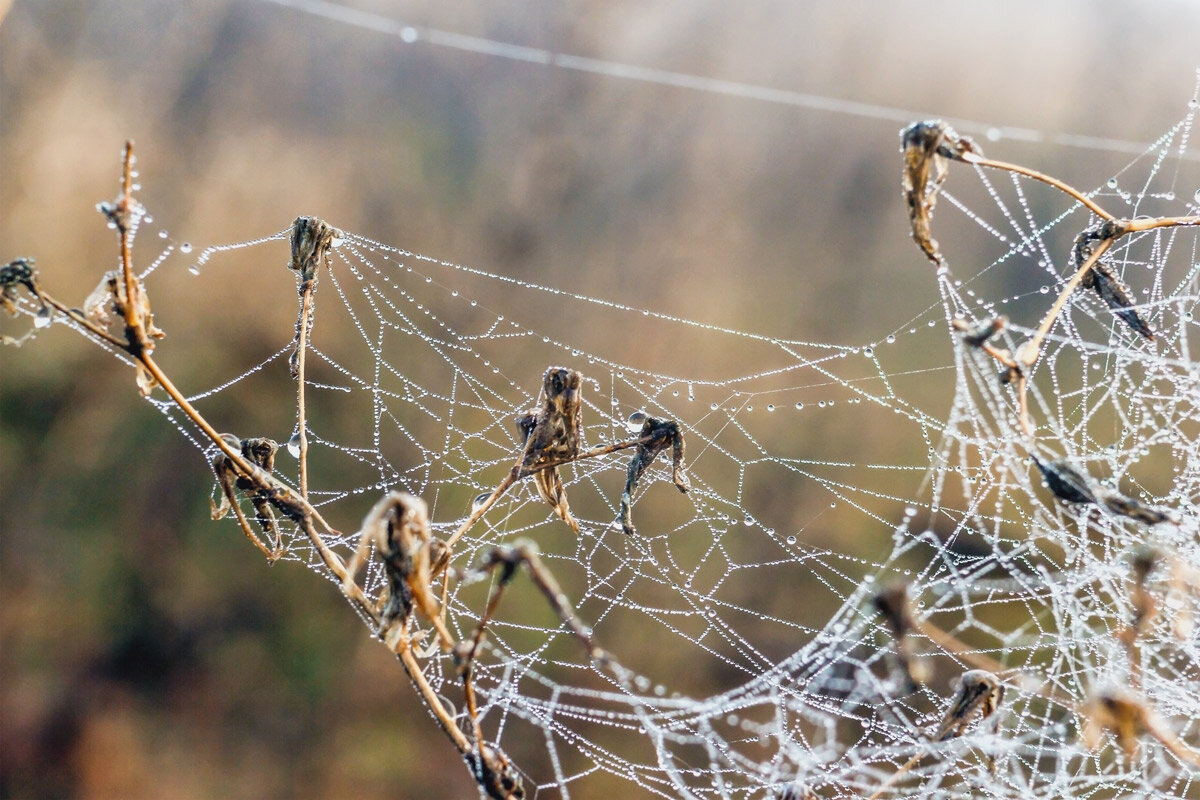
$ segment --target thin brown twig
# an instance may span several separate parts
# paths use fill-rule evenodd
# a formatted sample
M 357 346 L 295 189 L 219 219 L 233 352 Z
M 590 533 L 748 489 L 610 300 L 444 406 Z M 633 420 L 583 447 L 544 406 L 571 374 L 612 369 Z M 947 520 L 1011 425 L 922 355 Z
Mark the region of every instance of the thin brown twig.
M 306 357 L 309 321 L 312 305 L 312 295 L 313 285 L 311 281 L 305 281 L 301 293 L 300 328 L 298 332 L 297 357 L 297 405 L 299 448 L 298 462 L 299 468 L 299 487 L 302 498 L 308 499 L 308 467 L 307 463 L 308 447 L 305 397 L 306 375 Z
M 522 454 L 517 463 L 494 490 L 482 501 L 474 506 L 468 516 L 445 542 L 449 555 L 449 548 L 473 527 L 513 484 L 535 472 L 609 454 L 634 447 L 652 440 L 652 437 L 638 437 L 638 438 L 595 447 L 571 457 L 548 460 L 542 463 L 534 470 L 522 469 Z M 438 567 L 444 568 L 449 558 Z
M 1010 163 L 991 159 L 975 154 L 970 154 L 963 159 L 966 163 L 970 163 L 985 167 L 1021 174 L 1054 187 L 1067 194 L 1101 218 L 1110 221 L 1116 218 L 1081 192 L 1063 181 L 1033 169 Z

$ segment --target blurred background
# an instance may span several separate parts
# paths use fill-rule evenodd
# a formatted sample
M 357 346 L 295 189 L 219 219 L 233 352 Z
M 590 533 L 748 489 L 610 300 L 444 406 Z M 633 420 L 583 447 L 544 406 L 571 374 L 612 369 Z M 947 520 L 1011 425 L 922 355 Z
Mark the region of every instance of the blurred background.
M 328 19 L 324 4 L 231 0 L 186 3 L 19 1 L 0 5 L 0 258 L 34 257 L 50 292 L 78 304 L 117 260 L 113 237 L 93 207 L 115 195 L 121 142 L 136 139 L 143 201 L 170 242 L 198 247 L 271 235 L 306 213 L 387 244 L 538 283 L 755 333 L 837 344 L 862 342 L 902 325 L 936 300 L 930 269 L 910 242 L 900 189 L 897 130 L 907 118 L 946 117 L 986 142 L 986 152 L 1087 186 L 1112 173 L 1183 115 L 1200 59 L 1200 5 L 1182 2 L 773 3 L 659 2 L 342 2 L 375 16 Z M 461 762 L 427 719 L 390 654 L 364 636 L 339 597 L 304 570 L 267 567 L 229 527 L 215 528 L 208 518 L 210 475 L 193 447 L 136 395 L 130 371 L 57 325 L 22 346 L 0 350 L 0 796 L 16 798 L 459 797 L 475 793 Z M 188 296 L 185 283 L 166 280 L 154 304 L 175 379 L 185 386 L 212 386 L 215 363 L 235 357 L 260 331 L 242 307 L 277 276 L 249 279 L 216 298 Z M 783 101 L 656 83 L 505 58 L 374 30 L 381 20 L 560 53 L 788 92 Z M 744 357 L 735 348 L 688 357 L 737 366 Z

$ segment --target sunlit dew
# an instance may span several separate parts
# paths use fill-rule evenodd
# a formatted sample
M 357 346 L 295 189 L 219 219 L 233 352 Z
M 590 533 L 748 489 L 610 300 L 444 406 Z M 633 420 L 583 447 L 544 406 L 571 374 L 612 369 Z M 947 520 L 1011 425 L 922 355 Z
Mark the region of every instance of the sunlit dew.
M 336 268 L 322 274 L 306 378 L 308 417 L 298 414 L 290 368 L 295 307 L 250 366 L 231 369 L 191 399 L 201 408 L 232 407 L 250 397 L 265 436 L 293 431 L 272 473 L 283 485 L 299 486 L 302 426 L 310 497 L 336 530 L 319 534 L 343 564 L 358 552 L 360 520 L 386 490 L 402 488 L 429 503 L 429 531 L 398 515 L 384 532 L 407 549 L 385 563 L 370 538 L 357 579 L 371 609 L 407 613 L 392 630 L 369 618 L 369 636 L 420 650 L 421 675 L 470 737 L 458 651 L 442 647 L 429 616 L 458 638 L 471 637 L 496 586 L 512 586 L 493 610 L 472 671 L 488 744 L 516 754 L 534 748 L 552 764 L 525 787 L 586 797 L 588 775 L 653 782 L 662 796 L 758 797 L 800 780 L 822 797 L 868 797 L 905 764 L 902 780 L 880 796 L 1004 797 L 1089 796 L 1135 790 L 1154 800 L 1176 795 L 1192 774 L 1152 735 L 1137 742 L 1153 768 L 1126 782 L 1118 742 L 1091 758 L 1073 736 L 1093 686 L 1134 681 L 1174 734 L 1200 713 L 1200 666 L 1160 617 L 1132 636 L 1133 560 L 1152 542 L 1158 561 L 1148 590 L 1173 619 L 1197 609 L 1186 571 L 1196 558 L 1187 529 L 1166 514 L 1200 493 L 1200 448 L 1192 437 L 1200 385 L 1183 332 L 1198 299 L 1189 275 L 1197 252 L 1196 231 L 1172 228 L 1168 253 L 1155 235 L 1122 243 L 1130 296 L 1151 301 L 1157 333 L 1153 343 L 1129 330 L 1129 306 L 1089 285 L 1067 298 L 1030 368 L 1007 375 L 1013 349 L 1030 340 L 1060 286 L 1054 260 L 1081 217 L 1071 199 L 1027 201 L 1046 187 L 953 163 L 935 225 L 966 221 L 983 243 L 942 235 L 945 257 L 921 301 L 860 322 L 851 341 L 828 345 L 683 319 L 631 301 L 627 306 L 432 258 L 403 254 L 416 268 L 395 269 L 386 248 L 350 234 L 334 239 Z M 709 369 L 628 353 L 526 311 L 549 295 L 566 313 L 603 311 L 611 328 L 648 325 L 671 346 L 753 353 Z M 965 721 L 960 735 L 932 741 L 965 670 L 982 664 L 1005 682 L 999 717 Z M 457 536 L 430 595 L 442 616 L 412 609 L 394 570 L 430 570 L 437 548 Z M 1177 165 L 1150 159 L 1120 178 L 1183 214 L 1188 198 L 1165 190 Z M 1011 300 L 1010 324 L 983 345 L 952 326 Z M 308 531 L 285 519 L 286 560 L 322 568 L 324 555 Z M 577 402 L 542 385 L 545 366 L 569 362 L 584 373 Z M 880 597 L 903 580 L 911 630 L 898 640 Z M 637 436 L 650 421 L 674 421 L 683 440 L 647 443 Z M 237 498 L 253 534 L 263 527 L 258 506 L 282 509 L 245 492 Z M 537 551 L 556 588 L 529 563 L 512 561 L 517 541 Z M 1029 257 L 1007 273 L 978 256 L 992 250 Z M 260 384 L 283 386 L 287 402 L 277 409 L 258 399 Z M 206 441 L 186 418 L 157 404 L 192 441 Z M 572 639 L 592 634 L 614 667 Z M 1001 148 L 1012 136 L 990 128 L 982 134 Z M 1082 500 L 1061 488 L 1073 468 Z M 230 264 L 217 250 L 206 276 Z M 1133 195 L 1096 192 L 1108 204 Z M 949 191 L 979 198 L 971 209 Z M 51 324 L 45 307 L 32 324 Z

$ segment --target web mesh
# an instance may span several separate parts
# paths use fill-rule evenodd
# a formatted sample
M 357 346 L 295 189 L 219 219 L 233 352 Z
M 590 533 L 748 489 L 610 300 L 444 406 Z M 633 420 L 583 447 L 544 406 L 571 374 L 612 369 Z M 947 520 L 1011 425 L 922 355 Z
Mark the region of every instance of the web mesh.
M 632 510 L 638 533 L 626 536 L 618 520 L 629 450 L 561 468 L 578 536 L 539 497 L 530 480 L 521 480 L 455 545 L 443 597 L 449 632 L 464 640 L 476 629 L 495 579 L 470 570 L 497 544 L 530 539 L 593 636 L 620 666 L 598 666 L 529 580 L 518 578 L 500 604 L 473 671 L 482 731 L 520 767 L 527 792 L 541 797 L 643 790 L 666 797 L 751 797 L 807 789 L 821 796 L 1192 797 L 1199 772 L 1183 742 L 1200 742 L 1200 653 L 1191 620 L 1196 608 L 1199 377 L 1191 356 L 1200 254 L 1195 227 L 1152 230 L 1123 238 L 1106 261 L 1131 286 L 1156 338 L 1138 337 L 1091 291 L 1073 293 L 1028 378 L 1034 445 L 1022 436 L 1014 387 L 998 379 L 996 361 L 965 342 L 954 322 L 1010 317 L 996 344 L 1016 351 L 1069 277 L 1071 242 L 1095 221 L 1085 208 L 1028 179 L 960 166 L 942 192 L 935 225 L 950 264 L 932 275 L 940 300 L 899 324 L 866 325 L 861 343 L 843 346 L 791 340 L 697 322 L 449 263 L 344 232 L 319 279 L 307 374 L 310 497 L 343 534 L 325 542 L 348 560 L 359 543 L 358 522 L 385 492 L 400 488 L 428 501 L 434 536 L 445 540 L 511 469 L 523 446 L 515 418 L 535 405 L 544 368 L 561 364 L 584 374 L 583 436 L 589 446 L 626 439 L 640 426 L 636 412 L 678 422 L 686 442 L 690 493 L 674 490 L 669 457 L 659 457 L 643 479 Z M 298 432 L 288 362 L 293 331 L 278 297 L 246 309 L 265 320 L 261 362 L 218 378 L 190 400 L 243 435 L 292 440 Z M 1123 217 L 1197 214 L 1200 190 L 1183 169 L 1196 103 L 1183 120 L 1090 196 Z M 235 283 L 240 270 L 285 263 L 285 232 L 259 240 L 215 247 L 181 259 L 167 250 L 147 270 L 148 288 L 182 262 L 199 282 Z M 1133 687 L 1154 716 L 1129 754 L 1111 736 L 1088 748 L 1084 711 L 1103 687 Z M 1047 487 L 1033 455 L 1087 472 L 1098 486 L 1169 512 L 1154 525 L 1095 503 L 1065 504 Z M 943 741 L 933 741 L 964 670 L 989 667 L 1005 684 L 998 713 Z M 465 731 L 469 727 L 456 663 L 413 618 L 426 679 Z M 914 627 L 899 639 L 876 599 L 899 582 L 906 584 Z M 285 558 L 332 578 L 304 533 L 284 524 Z M 1138 611 L 1137 559 L 1152 562 L 1143 586 L 1160 606 L 1131 647 L 1128 634 Z M 217 453 L 170 402 L 150 400 L 211 459 Z M 371 560 L 363 585 L 378 600 L 386 581 L 379 560 Z M 281 452 L 276 470 L 294 485 L 297 463 Z

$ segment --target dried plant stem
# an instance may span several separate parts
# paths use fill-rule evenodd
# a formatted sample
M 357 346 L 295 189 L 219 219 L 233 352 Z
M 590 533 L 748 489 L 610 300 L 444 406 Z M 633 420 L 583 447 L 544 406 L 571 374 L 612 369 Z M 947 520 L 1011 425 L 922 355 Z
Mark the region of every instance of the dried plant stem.
M 1145 218 L 1122 221 L 1122 235 L 1132 233 L 1161 228 L 1195 226 L 1200 224 L 1200 214 L 1195 216 L 1152 218 Z
M 866 800 L 876 800 L 889 788 L 896 783 L 899 779 L 916 765 L 926 754 L 925 750 L 923 749 L 915 754 L 905 763 L 889 776 Z
M 523 455 L 501 482 L 483 501 L 475 506 L 470 514 L 459 527 L 445 542 L 448 549 L 471 529 L 515 482 L 535 472 L 583 460 L 610 454 L 651 442 L 654 437 L 645 436 L 593 448 L 570 457 L 551 459 L 539 463 L 536 469 L 532 470 L 522 468 Z M 445 567 L 445 562 L 434 571 Z
M 470 742 L 461 731 L 424 675 L 411 648 L 407 635 L 398 639 L 394 649 L 410 680 L 448 738 L 464 756 L 473 750 Z
M 81 314 L 76 309 L 70 308 L 49 294 L 39 289 L 38 296 L 56 310 L 84 329 L 86 333 L 115 347 L 127 351 L 127 342 L 101 328 Z
M 306 383 L 306 354 L 313 295 L 313 281 L 305 281 L 301 291 L 301 306 L 297 348 L 297 403 L 299 450 L 298 460 L 299 470 L 299 488 L 301 496 L 306 500 L 308 499 L 308 469 L 307 460 L 308 448 L 305 395 Z
M 125 296 L 123 311 L 127 339 L 123 341 L 53 298 L 46 295 L 45 300 L 96 339 L 125 351 L 153 378 L 171 400 L 230 461 L 241 474 L 255 484 L 255 490 L 263 493 L 278 508 L 299 524 L 328 569 L 342 586 L 345 597 L 359 613 L 378 624 L 380 617 L 374 605 L 357 584 L 345 580 L 347 571 L 343 560 L 326 545 L 317 529 L 317 523 L 326 533 L 337 534 L 307 500 L 303 450 L 301 460 L 301 493 L 297 493 L 277 478 L 252 464 L 204 418 L 178 389 L 152 357 L 153 342 L 147 334 L 139 300 L 140 286 L 132 270 L 131 232 L 126 222 L 134 206 L 132 195 L 132 142 L 126 142 L 122 191 L 115 213 L 120 231 L 122 274 Z M 410 681 L 446 735 L 465 758 L 475 750 L 445 708 L 415 659 L 407 635 L 401 632 L 392 646 Z M 302 327 L 299 353 L 300 375 L 299 401 L 302 449 L 304 443 L 303 368 L 307 327 Z M 302 315 L 306 323 L 311 304 L 311 286 L 302 299 Z M 443 625 L 435 625 L 439 635 L 445 642 L 450 637 Z M 482 739 L 478 747 L 483 758 Z
M 1018 362 L 1025 367 L 1030 367 L 1039 359 L 1045 338 L 1057 320 L 1070 296 L 1079 285 L 1085 276 L 1114 243 L 1117 237 L 1102 239 L 1065 285 L 1057 298 L 1045 315 L 1034 336 L 1021 347 L 1016 356 Z
M 942 629 L 925 620 L 913 619 L 913 625 L 916 630 L 923 634 L 943 649 L 953 653 L 976 668 L 999 674 L 1012 672 L 1014 668 L 1003 664 L 989 656 L 983 654 Z
M 966 162 L 981 166 L 1020 174 L 1041 182 L 1045 183 L 1066 193 L 1095 214 L 1105 220 L 1112 220 L 1116 218 L 1106 211 L 1077 189 L 1062 181 L 1033 169 L 1010 163 L 991 159 L 976 155 L 971 155 L 964 158 Z

